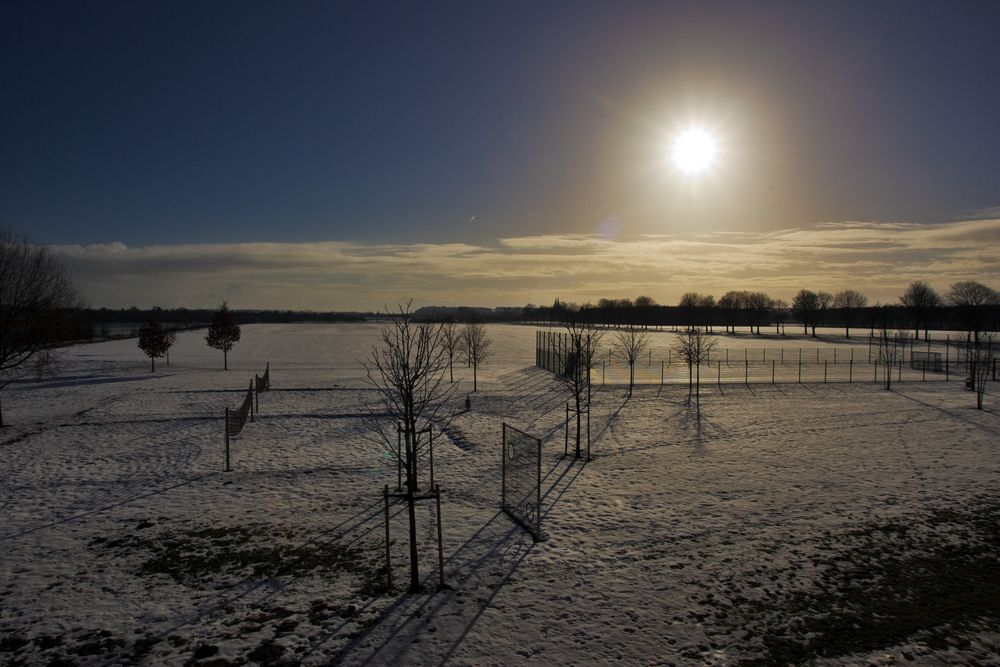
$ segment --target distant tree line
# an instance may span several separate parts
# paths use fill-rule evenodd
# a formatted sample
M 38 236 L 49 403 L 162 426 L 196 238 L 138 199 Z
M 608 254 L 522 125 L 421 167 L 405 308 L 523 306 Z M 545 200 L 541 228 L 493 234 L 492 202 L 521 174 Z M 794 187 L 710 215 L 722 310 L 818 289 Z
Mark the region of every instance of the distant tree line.
M 728 291 L 720 297 L 694 292 L 684 293 L 676 306 L 657 305 L 649 296 L 630 299 L 601 299 L 595 304 L 572 304 L 556 299 L 552 306 L 526 305 L 523 310 L 523 320 L 530 323 L 558 324 L 566 321 L 568 312 L 574 312 L 573 319 L 600 326 L 643 326 L 698 327 L 711 332 L 717 328 L 732 333 L 742 330 L 755 335 L 762 333 L 761 327 L 774 327 L 775 334 L 784 334 L 787 324 L 801 326 L 803 334 L 815 336 L 817 327 L 842 327 L 849 338 L 853 328 L 872 330 L 884 328 L 911 329 L 917 334 L 931 329 L 961 331 L 995 331 L 1000 329 L 1000 292 L 976 281 L 962 281 L 954 284 L 942 296 L 924 281 L 916 281 L 908 286 L 896 303 L 869 305 L 867 297 L 855 290 L 846 290 L 835 293 L 803 289 L 796 293 L 790 304 L 762 292 Z

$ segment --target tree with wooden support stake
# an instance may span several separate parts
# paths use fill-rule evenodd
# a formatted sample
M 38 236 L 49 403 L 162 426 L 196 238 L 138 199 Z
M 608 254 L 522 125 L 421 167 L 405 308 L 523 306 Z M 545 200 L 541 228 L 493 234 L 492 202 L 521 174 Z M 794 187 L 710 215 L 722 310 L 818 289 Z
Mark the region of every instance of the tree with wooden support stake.
M 394 312 L 386 310 L 389 323 L 382 330 L 379 343 L 373 346 L 368 357 L 363 363 L 368 381 L 374 388 L 378 397 L 378 406 L 366 406 L 368 413 L 365 422 L 372 437 L 402 465 L 404 489 L 396 496 L 405 501 L 409 527 L 410 592 L 421 591 L 417 545 L 416 502 L 437 496 L 439 501 L 439 490 L 436 486 L 430 495 L 418 495 L 418 435 L 435 422 L 440 427 L 447 424 L 454 415 L 449 403 L 458 384 L 447 382 L 448 357 L 441 326 L 414 322 L 409 303 Z M 401 427 L 402 437 L 398 435 L 397 426 Z

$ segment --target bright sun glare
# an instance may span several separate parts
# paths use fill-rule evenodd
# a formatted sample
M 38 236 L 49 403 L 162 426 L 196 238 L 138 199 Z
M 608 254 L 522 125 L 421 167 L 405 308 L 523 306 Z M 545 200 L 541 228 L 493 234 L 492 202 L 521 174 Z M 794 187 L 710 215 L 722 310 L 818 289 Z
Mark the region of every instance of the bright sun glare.
M 704 129 L 695 127 L 684 130 L 674 139 L 671 156 L 674 165 L 684 173 L 692 175 L 701 173 L 708 170 L 715 162 L 718 152 L 718 145 L 715 137 Z

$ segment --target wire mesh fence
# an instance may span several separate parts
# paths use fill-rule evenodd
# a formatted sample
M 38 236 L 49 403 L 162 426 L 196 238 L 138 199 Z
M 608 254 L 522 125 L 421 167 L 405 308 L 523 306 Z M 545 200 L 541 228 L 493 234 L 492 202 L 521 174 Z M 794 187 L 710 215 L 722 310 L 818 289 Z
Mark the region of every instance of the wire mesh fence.
M 689 383 L 689 374 L 698 373 L 701 384 L 768 383 L 844 383 L 882 382 L 891 368 L 893 382 L 963 381 L 969 373 L 966 349 L 951 343 L 950 349 L 942 348 L 931 352 L 905 347 L 890 366 L 881 361 L 876 340 L 870 350 L 868 345 L 812 347 L 755 347 L 714 349 L 701 367 L 689 369 L 680 356 L 669 347 L 654 348 L 635 363 L 634 380 L 636 384 L 662 384 Z M 610 348 L 604 348 L 590 378 L 595 385 L 629 384 L 630 367 Z

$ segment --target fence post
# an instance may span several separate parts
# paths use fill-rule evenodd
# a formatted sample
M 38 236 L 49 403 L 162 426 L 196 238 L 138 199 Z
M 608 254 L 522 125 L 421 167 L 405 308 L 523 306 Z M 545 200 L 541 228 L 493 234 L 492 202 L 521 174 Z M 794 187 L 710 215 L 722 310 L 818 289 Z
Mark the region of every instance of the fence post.
M 664 383 L 664 363 L 662 359 L 661 362 L 661 380 L 660 385 L 662 386 Z
M 440 488 L 435 486 L 434 491 L 436 497 L 437 513 L 437 534 L 438 544 L 439 566 L 439 587 L 443 589 L 445 586 L 443 564 L 443 543 L 442 534 L 441 511 Z
M 507 456 L 506 443 L 506 424 L 505 421 L 502 425 L 502 500 L 501 506 L 503 510 L 506 508 L 506 460 Z
M 801 384 L 802 364 L 802 351 L 800 347 L 799 351 L 798 368 L 798 383 Z
M 745 358 L 745 384 L 749 384 L 748 378 L 748 374 L 749 364 L 747 360 Z
M 537 462 L 536 475 L 536 529 L 538 533 L 538 540 L 541 536 L 542 510 L 541 503 L 541 443 L 536 439 Z M 588 444 L 588 460 L 589 458 L 589 442 Z
M 853 358 L 852 358 L 849 363 L 849 383 L 853 383 Z
M 717 363 L 718 363 L 718 365 L 717 386 L 721 388 L 721 367 L 722 363 L 720 359 Z
M 602 360 L 602 386 L 606 385 L 605 384 L 606 370 L 606 364 L 607 363 Z
M 230 446 L 229 423 L 229 409 L 227 406 L 225 409 L 225 471 L 230 471 Z
M 259 376 L 255 374 L 253 386 L 254 392 L 255 410 L 259 413 L 259 400 L 260 388 L 261 384 Z
M 946 336 L 945 364 L 946 382 L 950 379 L 950 334 Z
M 828 360 L 824 360 L 824 383 L 827 383 L 828 363 Z
M 250 401 L 250 420 L 252 424 L 255 421 L 254 416 L 253 397 L 252 395 L 253 391 L 253 385 L 251 381 L 248 391 L 247 397 Z
M 776 365 L 775 360 L 772 360 L 772 378 L 771 385 L 775 384 L 775 375 Z
M 878 361 L 876 358 L 874 365 L 874 378 L 873 380 L 876 384 L 878 381 Z
M 384 503 L 385 544 L 386 567 L 387 587 L 388 592 L 392 592 L 392 578 L 391 571 L 390 548 L 389 508 L 388 484 L 386 484 L 383 491 Z

